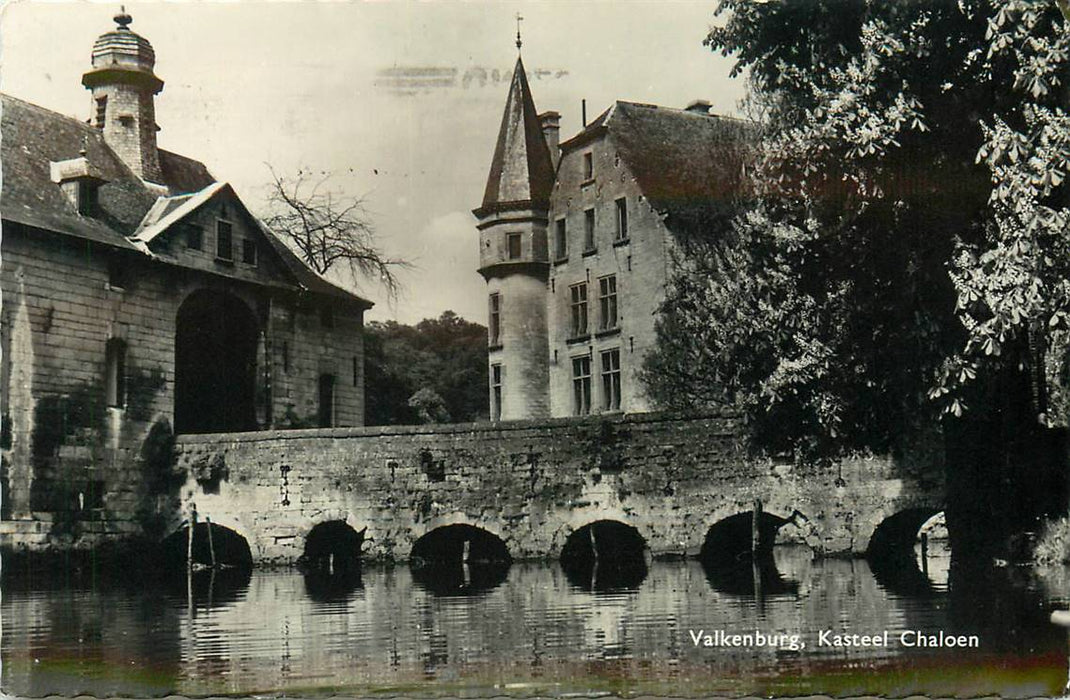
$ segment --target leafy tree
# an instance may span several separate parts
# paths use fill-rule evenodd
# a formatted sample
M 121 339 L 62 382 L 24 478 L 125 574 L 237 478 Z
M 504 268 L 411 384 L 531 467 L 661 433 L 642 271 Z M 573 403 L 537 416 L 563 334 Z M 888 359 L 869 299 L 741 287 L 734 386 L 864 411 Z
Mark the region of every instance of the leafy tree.
M 293 177 L 281 177 L 269 166 L 272 178 L 263 223 L 294 249 L 311 268 L 321 275 L 326 275 L 331 269 L 344 269 L 351 284 L 359 286 L 359 279 L 369 278 L 383 285 L 390 297 L 396 297 L 399 287 L 397 271 L 408 266 L 405 261 L 388 257 L 377 245 L 374 228 L 368 216 L 363 198 L 350 196 L 330 188 L 330 173 L 313 180 L 309 172 L 300 169 Z
M 721 1 L 725 22 L 710 31 L 706 44 L 736 59 L 735 73 L 749 76 L 751 109 L 761 130 L 747 190 L 732 225 L 683 242 L 681 259 L 658 326 L 658 349 L 648 358 L 645 375 L 655 400 L 677 408 L 730 403 L 746 410 L 759 446 L 820 462 L 861 451 L 894 451 L 916 440 L 943 415 L 950 488 L 958 494 L 948 522 L 984 521 L 1004 530 L 1038 492 L 1019 487 L 1043 476 L 1043 435 L 1045 373 L 1063 366 L 1070 308 L 1067 202 L 1067 23 L 1051 0 L 965 0 L 933 3 L 824 0 Z
M 371 424 L 409 424 L 429 422 L 463 422 L 485 419 L 489 416 L 487 374 L 487 339 L 485 326 L 464 320 L 451 311 L 445 311 L 438 319 L 426 319 L 413 326 L 391 322 L 367 324 L 365 336 L 366 423 Z

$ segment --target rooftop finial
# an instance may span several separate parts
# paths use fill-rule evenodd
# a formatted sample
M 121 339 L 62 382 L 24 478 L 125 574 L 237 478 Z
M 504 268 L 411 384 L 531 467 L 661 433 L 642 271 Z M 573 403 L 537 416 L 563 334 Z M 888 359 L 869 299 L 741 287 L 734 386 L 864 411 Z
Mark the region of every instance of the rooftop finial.
M 516 45 L 518 52 L 521 48 L 522 44 L 521 38 L 520 23 L 523 19 L 523 18 L 519 12 L 516 15 L 517 26 Z
M 121 5 L 120 13 L 113 18 L 120 30 L 128 30 L 128 25 L 132 22 L 132 18 L 125 10 L 125 5 Z

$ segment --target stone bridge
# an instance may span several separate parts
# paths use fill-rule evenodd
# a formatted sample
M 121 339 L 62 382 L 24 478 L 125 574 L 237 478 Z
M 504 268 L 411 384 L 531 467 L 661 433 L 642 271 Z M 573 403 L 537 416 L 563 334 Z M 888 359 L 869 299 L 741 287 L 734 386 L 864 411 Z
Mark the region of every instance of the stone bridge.
M 653 556 L 696 555 L 715 524 L 751 511 L 759 499 L 766 517 L 779 525 L 789 518 L 794 527 L 785 529 L 823 555 L 859 555 L 865 553 L 880 526 L 898 522 L 913 537 L 922 521 L 944 508 L 943 465 L 879 457 L 854 459 L 825 467 L 805 467 L 748 457 L 742 448 L 737 418 L 727 414 L 692 416 L 653 414 L 454 425 L 354 428 L 179 436 L 176 443 L 175 468 L 188 475 L 180 493 L 184 514 L 193 504 L 199 516 L 244 536 L 255 562 L 293 562 L 303 553 L 310 531 L 327 522 L 365 531 L 364 556 L 379 559 L 407 559 L 420 538 L 443 526 L 466 524 L 500 537 L 513 559 L 559 556 L 570 535 L 593 521 L 617 521 L 637 529 Z M 167 528 L 173 533 L 182 529 L 180 513 Z

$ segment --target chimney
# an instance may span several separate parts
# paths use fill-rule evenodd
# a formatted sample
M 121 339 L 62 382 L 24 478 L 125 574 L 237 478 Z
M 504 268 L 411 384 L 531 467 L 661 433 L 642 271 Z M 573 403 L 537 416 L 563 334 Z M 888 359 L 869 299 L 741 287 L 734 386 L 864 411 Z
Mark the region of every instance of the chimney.
M 559 139 L 560 121 L 560 114 L 556 111 L 548 111 L 538 115 L 540 126 L 550 153 L 555 171 L 560 157 Z
M 686 111 L 698 114 L 708 115 L 711 108 L 711 104 L 709 101 L 702 99 L 697 99 L 688 104 L 684 111 Z

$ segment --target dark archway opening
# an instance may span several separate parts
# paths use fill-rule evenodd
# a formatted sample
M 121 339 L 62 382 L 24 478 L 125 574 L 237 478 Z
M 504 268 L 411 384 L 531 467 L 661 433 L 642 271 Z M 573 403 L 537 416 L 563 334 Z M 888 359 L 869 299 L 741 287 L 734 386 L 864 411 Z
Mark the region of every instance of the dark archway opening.
M 645 540 L 636 528 L 617 521 L 599 520 L 579 528 L 568 537 L 561 553 L 562 567 L 571 585 L 581 590 L 594 592 L 635 590 L 644 581 L 647 574 L 647 546 Z
M 758 542 L 754 543 L 753 520 L 753 510 L 730 516 L 716 523 L 709 528 L 700 551 L 700 559 L 706 562 L 716 563 L 749 560 L 756 554 L 758 558 L 770 556 L 776 540 L 778 531 L 793 521 L 764 512 L 759 512 L 758 527 Z
M 466 524 L 457 524 L 436 528 L 422 537 L 414 544 L 410 559 L 414 581 L 422 587 L 438 595 L 471 595 L 489 590 L 501 584 L 506 579 L 512 559 L 504 542 L 497 536 L 485 530 Z
M 921 532 L 922 527 L 941 511 L 935 508 L 912 508 L 892 515 L 880 523 L 871 536 L 866 553 L 866 560 L 877 582 L 886 590 L 905 595 L 921 596 L 930 595 L 936 592 L 926 569 L 928 557 L 926 536 Z M 919 560 L 918 546 L 922 551 Z
M 248 586 L 251 579 L 253 561 L 250 548 L 245 538 L 229 528 L 213 523 L 200 522 L 194 525 L 192 547 L 192 567 L 187 566 L 187 553 L 189 546 L 189 526 L 185 527 L 165 538 L 159 548 L 160 558 L 159 563 L 160 571 L 167 576 L 170 594 L 177 597 L 187 597 L 196 603 L 204 603 L 212 606 L 236 600 Z
M 296 565 L 303 574 L 307 594 L 314 600 L 320 602 L 336 602 L 347 600 L 357 589 L 362 588 L 361 565 L 361 552 L 366 530 L 357 531 L 341 520 L 320 523 L 313 527 L 306 538 L 305 548 Z
M 699 557 L 708 581 L 713 588 L 721 592 L 760 600 L 769 595 L 794 594 L 798 589 L 798 583 L 782 576 L 776 565 L 773 555 L 773 548 L 780 530 L 802 515 L 793 512 L 792 518 L 785 519 L 759 510 L 756 534 L 754 526 L 754 511 L 749 511 L 730 516 L 717 522 L 708 529 Z
M 259 326 L 253 313 L 246 304 L 233 295 L 223 292 L 200 290 L 190 295 L 179 308 L 176 320 L 175 349 L 175 431 L 179 433 L 200 433 L 256 430 L 256 363 Z

